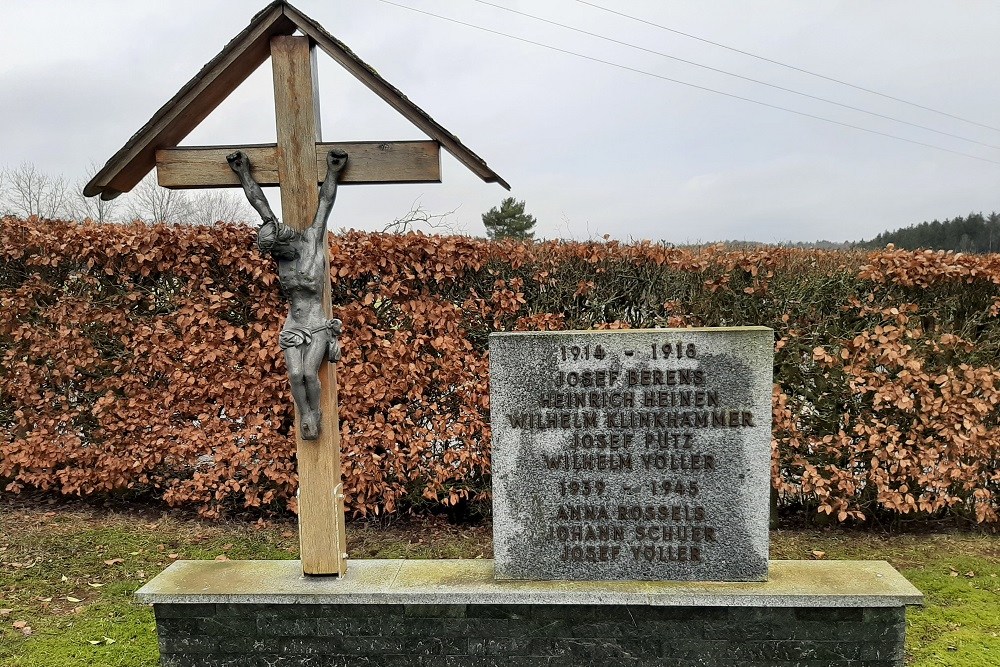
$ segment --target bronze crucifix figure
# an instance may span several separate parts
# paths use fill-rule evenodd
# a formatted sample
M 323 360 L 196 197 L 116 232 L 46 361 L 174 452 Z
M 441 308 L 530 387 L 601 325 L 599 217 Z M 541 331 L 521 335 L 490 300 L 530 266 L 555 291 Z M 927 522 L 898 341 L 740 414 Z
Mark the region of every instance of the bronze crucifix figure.
M 326 261 L 327 245 L 327 221 L 336 197 L 338 177 L 348 160 L 347 152 L 334 148 L 327 155 L 327 173 L 320 189 L 317 209 L 311 225 L 301 232 L 281 223 L 275 216 L 260 186 L 251 175 L 249 158 L 240 150 L 227 156 L 228 163 L 237 176 L 250 203 L 264 221 L 257 234 L 257 245 L 262 252 L 267 252 L 277 261 L 279 281 L 289 301 L 289 312 L 278 340 L 284 353 L 292 393 L 299 415 L 301 436 L 305 441 L 318 439 L 322 420 L 321 389 L 319 377 L 320 366 L 327 360 L 334 363 L 341 357 L 338 337 L 342 329 L 341 320 L 327 318 L 324 302 L 324 282 L 329 280 Z

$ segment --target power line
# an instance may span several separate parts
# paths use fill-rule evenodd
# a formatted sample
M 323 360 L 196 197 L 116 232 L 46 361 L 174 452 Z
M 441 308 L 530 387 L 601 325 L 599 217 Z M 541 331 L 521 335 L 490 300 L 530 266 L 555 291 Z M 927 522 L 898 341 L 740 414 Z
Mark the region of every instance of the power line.
M 680 35 L 747 56 L 852 88 L 957 120 L 984 128 L 1000 132 L 1000 128 L 981 123 L 952 114 L 845 81 L 792 65 L 721 43 L 704 38 L 621 12 L 584 0 L 575 0 L 582 4 L 641 23 Z
M 484 0 L 472 0 L 475 2 L 593 37 L 613 43 L 732 77 L 797 95 L 906 125 L 1000 151 L 1000 146 L 986 143 L 960 135 L 944 131 L 884 114 L 868 110 L 819 96 L 807 93 L 689 60 L 571 26 Z
M 636 73 L 671 82 L 704 91 L 813 119 L 921 146 L 994 164 L 1000 165 L 999 161 L 919 141 L 808 113 L 695 84 L 590 56 L 506 33 L 397 3 L 390 0 L 378 0 L 383 3 L 496 35 L 512 39 L 569 55 Z

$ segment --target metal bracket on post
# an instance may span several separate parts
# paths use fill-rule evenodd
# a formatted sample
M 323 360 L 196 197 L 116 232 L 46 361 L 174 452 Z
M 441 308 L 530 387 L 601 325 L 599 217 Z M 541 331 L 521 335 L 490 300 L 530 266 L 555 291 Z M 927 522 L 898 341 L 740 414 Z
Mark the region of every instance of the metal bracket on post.
M 296 504 L 296 515 L 297 531 L 299 536 L 300 544 L 300 553 L 301 551 L 301 536 L 302 532 L 301 515 L 298 504 L 300 496 L 300 489 L 297 488 L 295 492 Z M 300 560 L 301 558 L 301 552 L 300 554 Z
M 339 555 L 338 561 L 341 563 L 341 571 L 340 576 L 343 576 L 347 569 L 348 554 L 346 548 L 346 544 L 342 542 L 340 537 L 345 532 L 341 526 L 336 526 L 336 545 Z M 337 509 L 335 516 L 339 522 L 345 516 L 345 504 L 344 506 L 345 495 L 343 491 L 343 482 L 340 482 L 333 490 L 334 499 Z

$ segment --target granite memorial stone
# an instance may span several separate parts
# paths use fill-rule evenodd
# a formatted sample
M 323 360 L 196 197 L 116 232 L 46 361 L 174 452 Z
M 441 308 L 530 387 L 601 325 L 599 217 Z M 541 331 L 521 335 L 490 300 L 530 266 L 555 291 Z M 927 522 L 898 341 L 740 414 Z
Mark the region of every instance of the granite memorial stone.
M 497 579 L 760 581 L 767 580 L 773 332 L 765 327 L 501 333 L 490 336 L 490 359 L 495 561 Z

